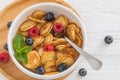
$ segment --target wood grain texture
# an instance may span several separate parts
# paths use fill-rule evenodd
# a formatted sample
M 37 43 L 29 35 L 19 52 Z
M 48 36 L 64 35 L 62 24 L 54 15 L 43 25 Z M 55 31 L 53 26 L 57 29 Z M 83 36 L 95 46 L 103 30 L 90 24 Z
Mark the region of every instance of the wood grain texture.
M 14 78 L 9 75 L 1 68 L 0 67 L 0 72 L 4 75 L 10 80 L 16 80 Z
M 0 43 L 1 46 L 0 49 L 1 52 L 5 51 L 3 45 L 4 47 L 4 45 L 7 41 L 6 42 L 7 38 L 8 30 L 9 30 L 6 24 L 7 24 L 8 21 L 13 21 L 16 16 L 24 9 L 34 4 L 44 2 L 52 2 L 61 4 L 66 6 L 72 9 L 73 11 L 74 9 L 62 0 L 17 0 L 15 1 L 4 9 L 1 13 L 0 11 L 0 40 L 1 38 Z M 9 62 L 5 64 L 1 63 L 0 64 L 0 72 L 4 74 L 8 79 L 13 80 L 38 80 L 36 79 L 35 79 L 26 75 L 17 68 L 14 63 L 10 60 Z M 64 76 L 64 77 L 63 77 L 59 79 L 56 80 L 64 80 L 64 78 L 68 76 Z
M 74 80 L 75 78 L 78 80 L 80 80 L 80 78 L 78 74 L 78 70 L 82 67 L 86 68 L 88 72 L 87 76 L 82 78 L 84 80 L 120 80 L 120 0 L 73 0 L 75 1 L 69 0 L 64 0 L 73 6 L 80 15 L 83 20 L 84 20 L 84 24 L 86 25 L 87 37 L 87 47 L 86 51 L 92 54 L 101 60 L 102 60 L 103 64 L 103 66 L 101 70 L 99 71 L 95 71 L 88 65 L 86 61 L 81 62 L 78 67 L 74 72 L 74 73 L 69 76 L 66 80 Z M 106 45 L 104 42 L 104 37 L 107 35 L 112 35 L 114 39 L 113 43 L 109 45 Z

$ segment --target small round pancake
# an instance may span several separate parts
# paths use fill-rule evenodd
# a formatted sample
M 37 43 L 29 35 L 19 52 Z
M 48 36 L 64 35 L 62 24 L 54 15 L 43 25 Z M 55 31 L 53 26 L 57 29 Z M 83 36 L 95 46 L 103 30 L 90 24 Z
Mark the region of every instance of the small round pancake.
M 44 66 L 45 72 L 53 72 L 57 70 L 55 61 L 51 61 L 47 62 Z
M 54 61 L 55 61 L 57 57 L 55 52 L 54 51 L 50 51 L 48 52 L 43 52 L 42 56 L 41 57 L 42 64 L 46 64 L 48 62 L 53 60 Z
M 38 67 L 38 65 L 39 67 L 41 63 L 39 54 L 35 51 L 30 51 L 27 55 L 28 59 L 28 63 L 25 65 L 24 66 L 29 69 L 34 69 Z
M 56 62 L 56 66 L 57 66 L 62 63 L 68 64 L 66 65 L 69 67 L 74 64 L 75 60 L 74 59 L 71 55 L 65 55 L 60 57 L 59 57 L 57 61 Z

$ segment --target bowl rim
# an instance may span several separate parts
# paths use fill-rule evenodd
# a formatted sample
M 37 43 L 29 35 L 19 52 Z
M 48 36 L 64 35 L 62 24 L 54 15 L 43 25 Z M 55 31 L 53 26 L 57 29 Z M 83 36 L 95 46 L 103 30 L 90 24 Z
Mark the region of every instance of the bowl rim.
M 43 3 L 41 3 L 35 4 L 27 8 L 18 14 L 11 26 L 11 27 L 8 34 L 8 41 L 7 39 L 8 43 L 8 48 L 10 56 L 12 60 L 17 67 L 18 68 L 23 72 L 29 76 L 34 77 L 32 78 L 43 79 L 54 79 L 62 77 L 73 71 L 79 62 L 79 60 L 80 56 L 76 61 L 71 67 L 64 71 L 57 74 L 46 76 L 48 75 L 40 75 L 32 72 L 23 67 L 16 59 L 14 56 L 14 54 L 12 52 L 13 47 L 12 46 L 10 43 L 12 42 L 10 42 L 11 36 L 13 34 L 11 34 L 14 29 L 15 26 L 14 26 L 17 21 L 18 23 L 18 18 L 19 18 L 30 9 L 34 7 L 48 5 L 54 6 L 58 6 L 67 10 L 71 13 L 77 17 L 79 17 L 75 19 L 78 19 L 80 23 L 82 26 L 82 33 L 84 33 L 83 39 L 84 37 L 83 47 L 84 51 L 86 48 L 87 40 L 87 36 L 85 26 L 83 23 L 83 22 L 77 14 L 73 11 L 67 7 L 56 3 L 46 2 Z

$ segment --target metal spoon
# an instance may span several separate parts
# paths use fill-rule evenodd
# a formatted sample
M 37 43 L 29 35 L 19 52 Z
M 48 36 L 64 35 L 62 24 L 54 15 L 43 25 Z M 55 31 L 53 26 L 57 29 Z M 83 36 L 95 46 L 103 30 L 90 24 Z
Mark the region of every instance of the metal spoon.
M 86 60 L 87 60 L 89 64 L 94 70 L 98 70 L 101 69 L 102 65 L 102 62 L 96 58 L 85 51 L 79 47 L 69 39 L 65 36 L 64 35 L 65 40 L 73 46 L 79 53 L 83 55 Z

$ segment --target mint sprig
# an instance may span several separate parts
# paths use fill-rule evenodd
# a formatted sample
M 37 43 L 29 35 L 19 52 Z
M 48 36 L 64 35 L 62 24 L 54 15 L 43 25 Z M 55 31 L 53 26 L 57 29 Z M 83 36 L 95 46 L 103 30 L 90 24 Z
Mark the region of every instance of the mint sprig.
M 17 60 L 25 64 L 29 63 L 28 62 L 28 60 L 27 53 L 31 51 L 32 49 L 32 47 L 30 46 L 25 46 L 24 39 L 24 37 L 20 34 L 16 34 L 16 36 L 14 38 L 13 43 L 13 47 L 15 52 L 15 56 Z

